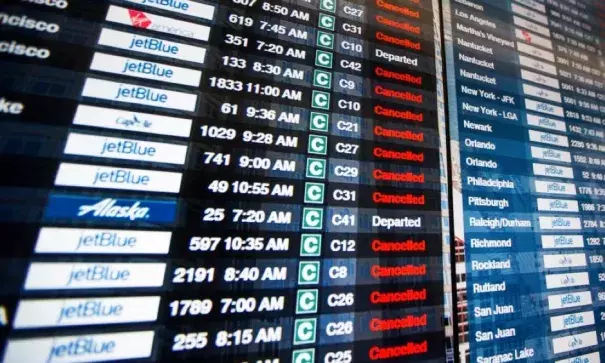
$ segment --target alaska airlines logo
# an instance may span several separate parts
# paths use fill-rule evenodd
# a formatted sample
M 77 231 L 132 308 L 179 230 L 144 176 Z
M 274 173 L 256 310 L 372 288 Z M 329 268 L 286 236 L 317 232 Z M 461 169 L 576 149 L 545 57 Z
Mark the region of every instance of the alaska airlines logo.
M 147 29 L 152 23 L 152 21 L 146 16 L 144 12 L 139 11 L 130 9 L 128 9 L 128 12 L 133 26 Z
M 85 220 L 92 223 L 99 222 L 123 223 L 142 222 L 167 223 L 174 223 L 177 213 L 177 201 L 174 199 L 152 200 L 144 199 L 123 199 L 110 196 L 96 197 L 87 197 L 75 195 L 54 194 L 50 196 L 49 201 L 46 207 L 44 218 L 52 221 L 59 220 Z
M 140 202 L 137 201 L 130 205 L 119 206 L 117 200 L 111 198 L 107 198 L 93 205 L 84 205 L 79 207 L 78 217 L 89 215 L 100 218 L 105 218 L 128 219 L 132 221 L 149 218 L 149 208 L 145 207 L 140 207 Z
M 561 284 L 563 285 L 567 285 L 574 284 L 576 281 L 574 277 L 568 275 L 564 275 L 566 276 L 562 279 L 561 280 Z
M 120 125 L 122 125 L 126 127 L 139 127 L 148 128 L 152 126 L 152 122 L 147 120 L 143 120 L 139 118 L 136 114 L 133 114 L 132 117 L 121 117 L 117 118 L 116 123 Z
M 565 256 L 559 260 L 559 264 L 562 265 L 570 265 L 574 262 L 572 260 L 569 256 Z
M 573 348 L 577 347 L 583 344 L 583 340 L 575 336 L 573 336 L 573 339 L 568 342 L 568 347 Z

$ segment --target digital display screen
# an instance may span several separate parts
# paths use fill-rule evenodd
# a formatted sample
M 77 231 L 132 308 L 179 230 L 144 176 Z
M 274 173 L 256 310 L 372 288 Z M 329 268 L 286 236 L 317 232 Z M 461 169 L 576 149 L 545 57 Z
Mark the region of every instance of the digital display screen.
M 455 301 L 458 348 L 456 360 L 462 362 L 600 362 L 605 353 L 603 269 L 605 218 L 604 150 L 605 96 L 601 37 L 605 6 L 602 1 L 558 0 L 524 0 L 504 1 L 444 0 L 443 7 L 445 56 L 447 60 L 448 100 L 452 182 L 454 265 L 456 288 Z
M 7 0 L 0 3 L 0 229 L 3 243 L 0 255 L 0 361 L 5 363 L 132 362 L 293 363 L 426 362 L 521 363 L 600 363 L 605 357 L 605 153 L 605 60 L 602 45 L 605 2 L 583 0 Z
M 350 363 L 355 362 L 444 362 L 454 356 L 449 224 L 448 157 L 443 81 L 440 3 L 426 0 L 4 0 L 0 9 L 0 106 L 1 126 L 0 227 L 2 234 L 0 312 L 3 363 L 127 361 L 150 362 Z

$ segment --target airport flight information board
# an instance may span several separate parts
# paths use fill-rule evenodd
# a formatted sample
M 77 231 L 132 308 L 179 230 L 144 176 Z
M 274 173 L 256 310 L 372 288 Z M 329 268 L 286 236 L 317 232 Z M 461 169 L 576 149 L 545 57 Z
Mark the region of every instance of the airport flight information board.
M 457 322 L 459 346 L 458 360 L 462 362 L 601 362 L 605 357 L 605 277 L 603 261 L 605 249 L 605 182 L 605 94 L 601 37 L 605 4 L 601 1 L 569 0 L 517 0 L 505 1 L 449 0 L 443 2 L 451 141 Z
M 311 362 L 342 363 L 375 361 L 444 362 L 452 329 L 447 304 L 449 273 L 443 266 L 449 255 L 447 180 L 440 34 L 439 3 L 421 0 L 5 0 L 0 8 L 0 109 L 1 125 L 0 228 L 2 232 L 0 312 L 2 361 L 23 363 L 115 361 L 166 362 Z

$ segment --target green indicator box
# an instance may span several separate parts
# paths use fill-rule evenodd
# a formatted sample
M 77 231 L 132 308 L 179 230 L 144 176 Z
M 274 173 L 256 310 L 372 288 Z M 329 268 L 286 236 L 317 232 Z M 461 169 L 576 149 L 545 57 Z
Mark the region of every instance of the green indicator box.
M 327 132 L 329 129 L 330 114 L 315 112 L 311 112 L 310 117 L 310 130 L 317 131 Z
M 323 225 L 323 208 L 317 208 L 305 207 L 304 209 L 303 207 L 302 226 L 303 229 L 313 229 L 318 230 L 322 229 Z
M 334 16 L 326 14 L 320 13 L 318 21 L 318 27 L 328 30 L 333 31 L 335 30 L 335 26 L 336 20 Z
M 336 10 L 336 0 L 320 0 L 320 10 L 332 12 L 335 12 Z
M 329 89 L 331 89 L 332 85 L 332 73 L 317 69 L 314 71 L 313 82 L 313 86 L 315 87 L 319 87 Z
M 322 241 L 322 234 L 302 234 L 301 237 L 300 256 L 305 257 L 316 257 L 321 255 Z
M 313 154 L 326 155 L 328 150 L 328 137 L 321 135 L 309 135 L 308 144 L 308 148 L 307 153 Z
M 308 349 L 294 350 L 292 354 L 292 363 L 315 363 L 315 349 L 311 348 L 312 349 Z
M 309 158 L 308 157 L 306 167 L 306 171 L 305 173 L 307 178 L 321 179 L 325 179 L 326 175 L 327 165 L 327 161 L 323 159 Z
M 298 283 L 300 285 L 310 285 L 319 283 L 320 273 L 320 261 L 307 261 L 305 262 L 299 262 L 299 266 Z
M 296 314 L 312 314 L 317 313 L 318 309 L 319 301 L 319 293 L 317 289 L 310 289 L 306 290 L 297 290 L 296 309 Z
M 330 107 L 331 97 L 330 93 L 321 91 L 313 90 L 312 93 L 312 100 L 311 107 L 314 108 L 326 110 L 329 110 Z
M 322 31 L 318 31 L 317 33 L 316 42 L 317 47 L 321 47 L 329 49 L 333 49 L 334 47 L 334 34 L 328 33 Z
M 333 67 L 333 53 L 325 51 L 319 50 L 317 50 L 316 53 L 315 62 L 315 66 L 332 69 Z
M 325 185 L 321 183 L 310 183 L 305 183 L 305 187 L 304 202 L 314 204 L 322 204 L 324 201 L 325 189 Z

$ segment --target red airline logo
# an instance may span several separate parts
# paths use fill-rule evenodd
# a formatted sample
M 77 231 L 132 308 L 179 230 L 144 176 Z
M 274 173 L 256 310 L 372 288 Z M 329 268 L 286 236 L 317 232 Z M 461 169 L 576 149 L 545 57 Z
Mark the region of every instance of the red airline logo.
M 143 12 L 135 10 L 129 9 L 128 8 L 128 12 L 133 26 L 147 29 L 151 24 L 152 23 L 150 19 Z

